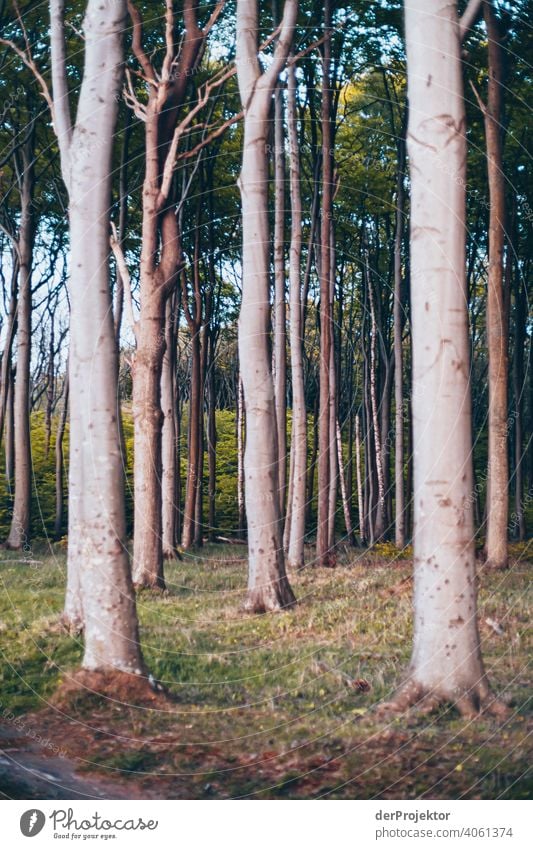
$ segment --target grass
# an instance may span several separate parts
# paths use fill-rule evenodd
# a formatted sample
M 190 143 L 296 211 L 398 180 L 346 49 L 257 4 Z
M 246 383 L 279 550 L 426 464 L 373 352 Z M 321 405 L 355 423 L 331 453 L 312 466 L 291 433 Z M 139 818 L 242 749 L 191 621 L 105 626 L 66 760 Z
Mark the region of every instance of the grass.
M 411 635 L 410 563 L 388 551 L 343 553 L 335 570 L 307 569 L 290 577 L 300 603 L 293 612 L 254 617 L 241 612 L 246 580 L 245 549 L 238 546 L 212 546 L 167 565 L 168 592 L 162 596 L 144 592 L 137 596 L 143 648 L 150 671 L 169 688 L 173 698 L 160 704 L 129 703 L 66 686 L 80 661 L 83 646 L 58 628 L 65 576 L 65 552 L 59 544 L 53 549 L 36 547 L 26 563 L 10 553 L 2 553 L 1 575 L 0 640 L 3 656 L 0 713 L 26 714 L 23 722 L 57 740 L 79 767 L 134 786 L 149 797 L 360 798 L 523 798 L 531 794 L 531 752 L 528 748 L 528 582 L 531 566 L 524 546 L 513 548 L 513 567 L 505 573 L 480 576 L 480 626 L 484 658 L 493 688 L 513 704 L 510 718 L 501 723 L 482 717 L 470 722 L 446 707 L 430 717 L 404 716 L 388 721 L 375 717 L 371 707 L 391 694 L 409 660 Z M 498 635 L 487 619 L 500 624 L 504 634 Z

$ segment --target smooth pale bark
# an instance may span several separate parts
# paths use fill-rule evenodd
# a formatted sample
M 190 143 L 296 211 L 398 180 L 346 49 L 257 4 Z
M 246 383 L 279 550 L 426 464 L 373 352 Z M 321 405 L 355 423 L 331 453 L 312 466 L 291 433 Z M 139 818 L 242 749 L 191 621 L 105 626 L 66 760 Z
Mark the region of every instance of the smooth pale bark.
M 330 492 L 331 474 L 330 461 L 332 456 L 331 447 L 334 436 L 331 432 L 332 417 L 331 412 L 332 401 L 330 383 L 330 366 L 332 337 L 330 292 L 331 288 L 330 235 L 333 195 L 333 147 L 331 72 L 331 41 L 330 36 L 332 17 L 332 8 L 330 0 L 324 0 L 324 32 L 327 36 L 323 48 L 323 71 L 321 116 L 322 138 L 322 188 L 320 266 L 320 368 L 319 372 L 320 394 L 318 461 L 318 490 L 316 563 L 320 566 L 331 566 L 333 561 L 333 556 L 330 550 Z
M 355 421 L 355 440 L 356 462 L 357 493 L 358 503 L 359 529 L 360 540 L 363 545 L 366 541 L 366 527 L 364 507 L 361 467 L 361 455 L 360 432 L 360 421 L 359 414 L 356 414 Z
M 63 404 L 57 427 L 55 443 L 55 510 L 54 539 L 58 540 L 62 537 L 64 506 L 64 457 L 63 444 L 68 412 L 69 396 L 68 365 L 63 393 Z
M 237 405 L 236 428 L 237 456 L 237 496 L 238 518 L 238 537 L 244 539 L 246 531 L 245 492 L 244 446 L 245 411 L 243 386 L 240 371 L 237 380 Z
M 162 538 L 163 556 L 170 559 L 176 557 L 177 551 L 177 444 L 175 372 L 176 338 L 177 316 L 170 297 L 166 305 L 165 332 L 165 351 L 163 359 L 161 382 L 161 404 L 163 415 L 162 438 Z
M 274 383 L 279 461 L 279 490 L 280 508 L 283 516 L 286 496 L 286 482 L 287 429 L 286 380 L 287 362 L 286 341 L 285 256 L 284 246 L 285 228 L 285 160 L 282 93 L 278 84 L 274 96 L 274 232 L 273 236 L 274 266 L 274 325 L 273 330 L 274 344 L 273 349 Z
M 484 110 L 490 207 L 489 218 L 489 258 L 487 292 L 487 329 L 489 408 L 488 413 L 488 462 L 486 555 L 488 568 L 501 569 L 508 567 L 508 549 L 507 532 L 509 503 L 508 436 L 508 389 L 508 324 L 504 288 L 505 206 L 505 183 L 503 170 L 502 125 L 503 60 L 499 26 L 490 2 L 484 2 L 483 6 L 488 38 L 489 68 L 487 102 Z
M 53 315 L 51 315 L 51 319 L 47 376 L 46 400 L 45 415 L 45 454 L 47 458 L 49 454 L 52 426 L 52 419 L 55 397 L 55 365 L 54 361 L 55 357 L 54 344 L 54 326 Z
M 405 0 L 409 108 L 408 147 L 411 176 L 411 277 L 413 376 L 414 481 L 414 644 L 408 676 L 391 705 L 400 711 L 417 702 L 429 708 L 441 701 L 453 701 L 464 715 L 472 715 L 492 700 L 481 656 L 476 614 L 476 586 L 472 489 L 473 483 L 465 245 L 466 133 L 459 28 L 455 4 L 442 5 L 441 0 Z
M 381 434 L 381 430 L 378 412 L 377 383 L 377 374 L 376 376 L 378 358 L 377 349 L 377 326 L 374 293 L 367 255 L 365 263 L 371 322 L 371 340 L 369 384 L 371 413 L 372 419 L 375 454 L 375 465 L 377 480 L 377 504 L 373 536 L 373 542 L 381 539 L 385 530 L 385 485 L 383 467 L 383 458 Z
M 237 0 L 237 73 L 241 100 L 244 111 L 244 134 L 242 164 L 239 182 L 242 204 L 243 262 L 242 283 L 243 294 L 239 321 L 239 358 L 246 410 L 246 441 L 244 461 L 246 511 L 248 532 L 249 566 L 247 608 L 257 613 L 291 606 L 296 602 L 285 571 L 279 495 L 277 424 L 269 339 L 271 322 L 269 288 L 268 164 L 267 157 L 268 125 L 272 96 L 279 74 L 284 66 L 290 49 L 297 13 L 297 0 L 285 0 L 281 29 L 271 64 L 266 72 L 261 73 L 257 55 L 258 11 L 256 0 Z
M 182 535 L 182 547 L 186 549 L 193 545 L 196 533 L 196 514 L 200 474 L 200 464 L 202 416 L 202 379 L 201 356 L 201 321 L 191 318 L 188 312 L 188 308 L 184 306 L 184 311 L 187 317 L 191 336 L 191 372 L 189 404 L 188 448 L 187 476 Z
M 197 478 L 194 529 L 194 545 L 200 548 L 203 544 L 203 485 L 204 463 L 204 444 L 205 440 L 204 413 L 205 378 L 206 374 L 207 354 L 207 328 L 204 322 L 200 332 L 200 394 L 198 432 L 198 445 Z
M 6 542 L 6 548 L 19 549 L 29 545 L 30 531 L 32 458 L 31 453 L 30 424 L 30 369 L 31 347 L 32 291 L 32 268 L 34 233 L 34 218 L 32 210 L 34 177 L 33 160 L 33 145 L 31 141 L 25 144 L 22 149 L 22 160 L 23 170 L 20 187 L 21 217 L 18 238 L 19 284 L 17 318 L 17 342 L 16 375 L 14 389 L 14 454 L 15 458 L 14 499 L 10 529 Z
M 514 532 L 517 539 L 521 541 L 526 538 L 526 529 L 523 500 L 525 456 L 523 445 L 524 395 L 525 390 L 524 375 L 524 357 L 526 338 L 527 304 L 526 293 L 522 284 L 518 271 L 514 276 L 514 292 L 515 312 L 514 317 L 515 337 L 513 367 L 513 387 L 515 406 L 514 437 L 515 435 L 514 454 L 515 508 Z M 509 268 L 512 262 L 512 250 L 509 244 L 507 256 L 507 261 Z
M 287 559 L 290 566 L 296 568 L 303 567 L 305 560 L 304 549 L 306 501 L 307 421 L 306 413 L 303 356 L 301 285 L 302 215 L 300 180 L 300 161 L 297 128 L 296 101 L 296 82 L 294 65 L 290 63 L 288 70 L 287 116 L 290 150 L 289 166 L 290 172 L 291 233 L 289 255 L 290 317 L 290 347 L 292 394 L 291 473 L 290 502 L 290 524 Z
M 342 441 L 340 425 L 338 419 L 336 421 L 336 442 L 339 476 L 339 480 L 346 531 L 346 538 L 349 544 L 353 545 L 355 541 L 354 536 L 351 518 L 349 502 L 347 495 L 346 482 L 344 471 L 342 448 Z
M 402 132 L 398 144 L 398 164 L 396 194 L 394 260 L 394 305 L 393 310 L 394 332 L 394 387 L 395 409 L 395 544 L 398 549 L 403 549 L 405 545 L 405 498 L 404 475 L 404 426 L 403 403 L 403 336 L 402 271 L 402 252 L 404 208 L 405 135 L 407 120 L 407 108 L 403 120 Z
M 66 75 L 63 27 L 63 3 L 52 0 L 52 75 L 54 87 L 55 125 L 60 147 L 62 172 L 68 189 L 71 255 L 70 300 L 71 309 L 69 369 L 71 415 L 70 425 L 68 578 L 65 617 L 70 628 L 83 625 L 85 641 L 83 667 L 90 670 L 120 670 L 140 674 L 144 669 L 139 643 L 135 604 L 126 542 L 124 488 L 119 426 L 116 413 L 118 361 L 113 322 L 109 274 L 109 211 L 111 199 L 112 148 L 122 76 L 123 51 L 122 40 L 125 22 L 125 2 L 103 4 L 98 0 L 88 0 L 84 22 L 85 61 L 75 126 L 71 128 L 66 95 Z

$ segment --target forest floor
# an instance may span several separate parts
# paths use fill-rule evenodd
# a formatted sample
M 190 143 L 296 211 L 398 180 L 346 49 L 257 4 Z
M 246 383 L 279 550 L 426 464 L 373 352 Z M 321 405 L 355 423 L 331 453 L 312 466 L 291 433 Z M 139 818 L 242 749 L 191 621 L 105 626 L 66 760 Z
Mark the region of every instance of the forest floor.
M 486 667 L 494 689 L 512 706 L 507 720 L 463 719 L 449 706 L 427 717 L 413 714 L 384 719 L 373 708 L 394 691 L 409 660 L 411 634 L 411 563 L 385 544 L 369 552 L 346 550 L 333 570 L 308 568 L 290 577 L 300 604 L 292 612 L 254 617 L 241 611 L 246 582 L 245 547 L 215 545 L 166 565 L 168 589 L 164 594 L 140 593 L 138 602 L 143 648 L 149 669 L 168 689 L 168 697 L 104 686 L 89 688 L 74 673 L 82 654 L 81 640 L 66 634 L 59 625 L 65 577 L 65 548 L 36 546 L 23 556 L 1 552 L 0 644 L 3 656 L 0 703 L 0 796 L 11 798 L 79 798 L 85 796 L 136 798 L 526 798 L 533 790 L 528 664 L 531 612 L 527 593 L 533 564 L 533 546 L 513 546 L 512 568 L 502 574 L 479 573 L 480 630 Z

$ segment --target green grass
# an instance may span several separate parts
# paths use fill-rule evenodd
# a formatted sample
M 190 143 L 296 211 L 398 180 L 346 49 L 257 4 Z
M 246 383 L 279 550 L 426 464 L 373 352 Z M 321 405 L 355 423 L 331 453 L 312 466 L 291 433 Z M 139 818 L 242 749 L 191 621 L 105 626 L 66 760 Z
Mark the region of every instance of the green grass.
M 0 712 L 32 713 L 25 721 L 56 736 L 82 769 L 98 770 L 124 782 L 135 781 L 154 796 L 292 798 L 327 797 L 438 798 L 523 798 L 531 792 L 527 735 L 528 580 L 531 567 L 521 547 L 513 547 L 515 560 L 509 572 L 480 576 L 480 623 L 484 657 L 493 687 L 514 705 L 509 719 L 502 724 L 486 718 L 468 721 L 444 706 L 437 715 L 399 717 L 389 722 L 375 718 L 371 707 L 391 694 L 409 660 L 411 633 L 411 600 L 409 587 L 399 592 L 401 580 L 410 574 L 410 562 L 385 556 L 388 552 L 345 552 L 334 570 L 307 569 L 291 577 L 300 604 L 292 612 L 254 617 L 241 612 L 246 582 L 245 547 L 216 545 L 167 566 L 168 592 L 161 597 L 144 591 L 138 598 L 143 648 L 150 671 L 169 688 L 173 698 L 164 705 L 126 704 L 77 690 L 60 701 L 53 695 L 81 661 L 81 641 L 62 632 L 56 623 L 62 606 L 65 571 L 64 548 L 56 546 L 53 553 L 36 545 L 28 564 L 9 553 L 2 553 L 1 576 L 0 640 L 3 656 Z M 367 693 L 354 689 L 347 679 L 365 679 L 371 687 Z M 484 620 L 488 617 L 501 623 L 505 634 L 499 637 Z

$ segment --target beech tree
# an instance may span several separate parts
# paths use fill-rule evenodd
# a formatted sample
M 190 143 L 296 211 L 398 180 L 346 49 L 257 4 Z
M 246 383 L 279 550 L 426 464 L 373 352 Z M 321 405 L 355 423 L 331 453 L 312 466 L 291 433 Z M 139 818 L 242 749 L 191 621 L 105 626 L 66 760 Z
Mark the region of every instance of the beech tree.
M 64 32 L 64 3 L 60 0 L 50 0 L 53 100 L 47 93 L 60 149 L 62 175 L 69 194 L 70 256 L 70 344 L 69 367 L 70 412 L 68 574 L 65 619 L 71 628 L 83 628 L 85 644 L 83 667 L 93 670 L 117 669 L 138 674 L 144 671 L 126 540 L 123 475 L 116 402 L 118 366 L 109 277 L 109 220 L 112 148 L 123 69 L 123 37 L 126 7 L 122 0 L 88 0 L 84 21 L 84 68 L 74 124 L 70 112 Z
M 509 500 L 508 441 L 508 322 L 504 270 L 504 256 L 506 236 L 505 180 L 503 168 L 503 58 L 500 27 L 490 0 L 484 0 L 483 9 L 488 39 L 488 84 L 486 105 L 475 89 L 476 96 L 484 116 L 490 208 L 489 219 L 489 245 L 487 295 L 487 339 L 489 370 L 488 460 L 486 557 L 488 568 L 502 569 L 508 566 L 508 550 L 507 535 Z
M 302 225 L 301 176 L 296 107 L 296 80 L 294 64 L 290 62 L 288 70 L 287 117 L 290 151 L 289 157 L 291 226 L 289 261 L 290 305 L 290 340 L 292 395 L 292 419 L 289 499 L 287 520 L 289 524 L 288 541 L 288 562 L 291 567 L 300 568 L 304 565 L 305 510 L 307 443 L 307 425 L 303 360 L 302 307 L 301 280 Z
M 267 154 L 268 122 L 273 94 L 278 77 L 286 62 L 290 50 L 298 7 L 296 0 L 285 0 L 279 35 L 271 62 L 267 70 L 261 73 L 258 57 L 258 0 L 237 0 L 237 75 L 244 116 L 244 139 L 239 187 L 242 201 L 242 301 L 239 319 L 239 355 L 246 414 L 246 443 L 244 459 L 245 497 L 248 532 L 249 567 L 247 608 L 256 613 L 292 606 L 295 599 L 286 574 L 282 538 L 278 469 L 279 459 L 275 400 L 269 340 L 270 312 L 268 261 L 268 167 Z
M 413 372 L 414 488 L 414 644 L 408 675 L 391 704 L 400 711 L 415 703 L 431 708 L 441 701 L 452 701 L 465 716 L 486 708 L 499 714 L 505 708 L 492 696 L 480 652 L 476 610 L 476 580 L 474 538 L 471 410 L 465 260 L 465 200 L 466 128 L 461 60 L 461 26 L 454 3 L 445 6 L 438 0 L 405 0 L 405 17 L 408 75 L 409 120 L 407 141 L 411 178 L 411 281 Z
M 6 548 L 20 549 L 29 543 L 30 535 L 31 486 L 30 399 L 30 378 L 32 299 L 32 269 L 35 234 L 34 189 L 35 182 L 34 151 L 35 121 L 31 119 L 26 130 L 27 139 L 13 154 L 20 201 L 20 223 L 17 233 L 11 233 L 16 258 L 15 267 L 18 271 L 17 328 L 17 356 L 13 403 L 14 491 L 14 502 L 10 530 L 6 542 Z M 12 358 L 8 356 L 6 360 L 6 369 Z

